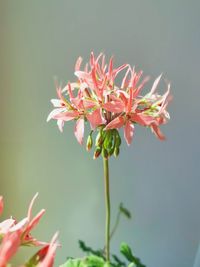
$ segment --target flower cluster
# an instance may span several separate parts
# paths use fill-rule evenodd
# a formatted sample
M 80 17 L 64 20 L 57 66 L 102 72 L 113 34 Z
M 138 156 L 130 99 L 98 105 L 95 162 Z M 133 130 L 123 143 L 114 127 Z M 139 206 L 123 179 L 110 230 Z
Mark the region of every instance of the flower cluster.
M 119 140 L 118 128 L 124 128 L 124 138 L 129 146 L 132 141 L 136 124 L 150 128 L 155 135 L 161 140 L 166 139 L 160 130 L 159 126 L 166 123 L 169 118 L 169 114 L 166 109 L 170 99 L 170 86 L 168 83 L 166 92 L 160 96 L 156 91 L 158 85 L 161 78 L 161 74 L 154 82 L 149 93 L 142 96 L 141 91 L 148 81 L 149 77 L 142 78 L 142 71 L 138 72 L 128 64 L 124 64 L 115 69 L 113 66 L 113 58 L 110 59 L 108 66 L 105 62 L 105 55 L 101 53 L 96 59 L 92 51 L 90 57 L 90 62 L 81 70 L 82 57 L 79 57 L 75 66 L 75 75 L 78 81 L 71 83 L 70 82 L 63 88 L 57 86 L 57 91 L 58 99 L 50 100 L 55 108 L 48 116 L 47 121 L 51 119 L 55 119 L 61 132 L 66 121 L 76 120 L 74 134 L 80 144 L 83 144 L 84 130 L 84 125 L 87 120 L 89 122 L 92 130 L 87 142 L 88 151 L 92 145 L 92 133 L 96 128 L 101 134 L 100 142 L 96 141 L 96 155 L 104 151 L 106 156 L 110 156 L 115 151 L 118 155 L 119 145 L 117 147 L 115 140 Z M 124 74 L 120 83 L 117 83 L 118 75 L 123 72 Z M 107 135 L 109 146 L 105 147 L 104 142 Z
M 55 252 L 58 245 L 57 240 L 57 234 L 55 234 L 50 243 L 43 242 L 33 238 L 30 232 L 39 222 L 41 218 L 45 211 L 43 208 L 36 216 L 32 218 L 32 208 L 35 200 L 38 194 L 36 194 L 32 200 L 29 206 L 27 216 L 19 222 L 12 218 L 7 219 L 0 223 L 0 267 L 6 267 L 12 258 L 16 253 L 21 246 L 43 246 L 24 266 L 29 266 L 52 267 L 54 262 Z M 3 211 L 3 197 L 0 196 L 0 216 Z

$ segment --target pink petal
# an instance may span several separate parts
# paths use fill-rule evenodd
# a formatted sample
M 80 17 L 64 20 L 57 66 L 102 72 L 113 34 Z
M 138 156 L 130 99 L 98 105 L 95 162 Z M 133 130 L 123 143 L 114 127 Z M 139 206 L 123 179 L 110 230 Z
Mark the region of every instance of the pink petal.
M 23 219 L 19 222 L 13 226 L 9 229 L 10 232 L 14 232 L 20 230 L 22 230 L 28 221 L 28 218 L 25 218 Z
M 151 126 L 152 133 L 153 132 L 156 136 L 156 137 L 162 141 L 166 139 L 165 137 L 158 126 L 154 124 Z
M 121 88 L 124 88 L 126 86 L 127 82 L 127 78 L 130 72 L 131 72 L 131 68 L 130 65 L 126 72 L 123 79 L 121 84 Z
M 93 113 L 87 115 L 87 118 L 90 123 L 92 129 L 94 129 L 98 126 L 105 123 L 105 119 L 102 116 L 101 111 L 100 109 L 96 109 L 96 110 L 92 112 Z
M 56 233 L 53 237 L 48 247 L 48 249 L 46 253 L 45 254 L 44 258 L 41 263 L 39 263 L 38 267 L 53 267 L 55 255 L 56 250 L 59 245 L 58 246 L 57 238 L 58 234 Z
M 162 76 L 162 73 L 161 75 L 157 77 L 157 78 L 154 82 L 150 92 L 150 95 L 154 94 L 155 91 Z
M 32 213 L 32 209 L 35 201 L 37 198 L 39 194 L 38 192 L 37 192 L 32 199 L 29 205 L 27 216 L 29 222 L 31 219 Z
M 75 71 L 79 71 L 82 61 L 83 60 L 82 57 L 79 57 L 76 62 L 75 67 Z
M 50 113 L 47 118 L 47 122 L 51 120 L 51 119 L 55 119 L 55 115 L 56 116 L 66 110 L 66 108 L 57 108 L 52 111 Z
M 116 129 L 121 128 L 124 124 L 124 118 L 121 116 L 118 117 L 114 119 L 109 123 L 107 125 L 104 129 L 106 130 L 111 129 Z
M 3 201 L 3 197 L 1 195 L 0 198 L 0 216 L 2 214 L 4 205 Z
M 135 113 L 131 115 L 131 120 L 143 126 L 148 126 L 154 122 L 155 122 L 155 118 L 151 116 L 146 115 L 141 113 Z
M 28 224 L 25 230 L 26 233 L 29 233 L 39 222 L 41 218 L 45 212 L 45 211 L 43 208 Z
M 128 145 L 130 145 L 132 141 L 134 133 L 134 124 L 129 121 L 127 121 L 124 128 L 124 137 Z
M 135 91 L 134 90 L 133 98 L 137 97 L 140 93 L 140 92 L 143 88 L 145 84 L 149 81 L 150 77 L 145 77 L 144 79 Z
M 61 132 L 63 132 L 64 122 L 63 120 L 59 120 L 58 118 L 57 123 L 58 127 Z
M 20 238 L 21 232 L 19 231 L 18 231 L 11 233 L 7 233 L 4 237 L 2 242 L 0 246 L 0 265 L 1 267 L 5 267 L 9 261 L 14 255 L 17 251 L 19 247 L 21 242 Z
M 119 113 L 123 112 L 125 107 L 123 102 L 121 101 L 112 101 L 108 102 L 104 104 L 103 103 L 103 108 L 108 111 L 110 112 Z
M 53 106 L 57 108 L 61 108 L 65 106 L 65 104 L 62 100 L 58 99 L 51 99 L 51 104 L 52 102 Z
M 15 221 L 15 220 L 11 218 L 12 219 L 7 219 L 0 223 L 0 235 L 3 234 L 7 233 L 12 226 L 14 225 Z
M 69 121 L 74 119 L 79 116 L 79 113 L 76 111 L 67 111 L 69 112 L 64 112 L 59 114 L 55 116 L 54 115 L 54 119 L 59 119 L 65 121 Z
M 126 68 L 129 67 L 129 64 L 124 64 L 122 65 L 113 71 L 114 77 L 115 78 L 118 74 L 119 73 Z
M 83 118 L 79 118 L 76 123 L 75 127 L 74 132 L 76 138 L 79 143 L 80 144 L 82 145 L 83 144 L 84 128 L 84 120 Z
M 75 71 L 75 73 L 74 73 L 79 79 L 90 80 L 91 78 L 89 73 L 82 71 Z

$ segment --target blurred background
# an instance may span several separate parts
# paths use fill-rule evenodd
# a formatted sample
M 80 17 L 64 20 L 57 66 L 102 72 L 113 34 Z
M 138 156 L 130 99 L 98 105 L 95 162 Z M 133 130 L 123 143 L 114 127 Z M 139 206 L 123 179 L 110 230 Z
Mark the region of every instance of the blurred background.
M 59 230 L 62 248 L 58 250 L 55 267 L 64 262 L 67 256 L 79 257 L 83 254 L 78 247 L 78 239 L 84 240 L 93 247 L 102 248 L 104 244 L 104 224 L 105 216 L 102 165 L 101 159 L 94 161 L 91 153 L 86 153 L 85 148 L 79 146 L 73 135 L 73 123 L 67 123 L 63 135 L 59 132 L 54 121 L 46 123 L 47 114 L 52 110 L 50 99 L 56 96 L 54 82 L 55 78 L 64 85 L 68 80 L 74 81 L 74 63 L 80 54 L 87 62 L 91 49 L 96 53 L 105 52 L 108 57 L 115 55 L 115 66 L 128 62 L 152 77 L 149 87 L 157 76 L 162 72 L 165 79 L 171 82 L 174 99 L 169 109 L 171 116 L 171 122 L 162 128 L 167 137 L 167 142 L 159 142 L 149 130 L 137 128 L 133 144 L 129 149 L 124 142 L 118 160 L 111 160 L 111 180 L 112 222 L 114 222 L 119 202 L 123 201 L 124 205 L 131 210 L 133 217 L 132 222 L 122 218 L 119 229 L 111 243 L 113 253 L 118 253 L 120 242 L 124 241 L 130 244 L 134 251 L 148 267 L 162 266 L 192 267 L 200 240 L 200 204 L 199 143 L 200 121 L 199 117 L 200 81 L 199 77 L 200 65 L 200 19 L 199 15 L 200 1 L 156 0 L 93 1 L 41 0 L 25 1 L 0 0 L 0 102 L 1 120 L 0 143 L 0 192 L 5 198 L 5 207 L 4 217 L 11 215 L 19 219 L 24 218 L 30 200 L 35 193 L 39 191 L 39 198 L 34 208 L 35 213 L 41 208 L 46 208 L 46 213 L 34 233 L 35 236 L 48 241 L 55 231 Z M 22 250 L 20 256 L 16 260 L 15 265 L 27 258 L 26 250 Z M 162 93 L 164 89 L 164 82 L 159 85 Z

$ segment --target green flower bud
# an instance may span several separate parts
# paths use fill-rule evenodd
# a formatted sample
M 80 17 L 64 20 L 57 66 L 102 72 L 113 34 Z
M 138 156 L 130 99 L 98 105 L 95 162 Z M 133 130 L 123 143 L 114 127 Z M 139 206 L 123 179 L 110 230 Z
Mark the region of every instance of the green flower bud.
M 121 138 L 118 132 L 119 131 L 114 132 L 116 133 L 115 137 L 116 135 L 116 140 L 115 145 L 116 147 L 120 147 L 121 143 Z
M 102 147 L 98 147 L 100 146 L 96 147 L 93 158 L 95 159 L 99 157 L 101 153 L 102 149 Z
M 103 142 L 103 137 L 101 131 L 99 131 L 96 137 L 95 144 L 95 146 L 101 146 Z
M 106 159 L 108 159 L 108 153 L 107 149 L 103 148 L 102 151 L 102 157 Z
M 89 151 L 90 151 L 93 145 L 93 143 L 92 134 L 90 134 L 87 139 L 86 146 L 86 150 Z
M 120 151 L 119 147 L 115 147 L 114 152 L 114 156 L 117 157 L 118 157 Z
M 113 155 L 115 147 L 113 146 L 112 148 L 108 150 L 108 153 L 109 157 Z
M 104 138 L 104 143 L 103 143 L 105 148 L 108 149 L 112 147 L 112 133 L 109 129 L 107 132 L 106 130 L 105 140 Z

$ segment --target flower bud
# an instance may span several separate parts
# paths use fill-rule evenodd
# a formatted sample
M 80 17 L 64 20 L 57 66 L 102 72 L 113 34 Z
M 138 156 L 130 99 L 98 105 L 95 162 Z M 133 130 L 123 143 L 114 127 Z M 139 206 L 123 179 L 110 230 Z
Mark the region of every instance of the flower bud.
M 115 135 L 116 139 L 115 144 L 116 147 L 120 147 L 121 143 L 121 138 L 118 132 L 119 131 L 114 132 L 117 133 Z
M 95 144 L 95 146 L 101 146 L 103 142 L 103 136 L 101 131 L 99 131 L 96 137 Z
M 103 148 L 99 146 L 97 147 L 96 147 L 93 158 L 94 159 L 98 158 L 100 156 L 102 149 Z
M 92 149 L 93 143 L 92 134 L 90 134 L 87 139 L 86 146 L 86 150 L 89 151 L 90 151 L 91 147 Z
M 114 156 L 117 157 L 118 157 L 120 151 L 119 147 L 115 147 L 114 152 Z

